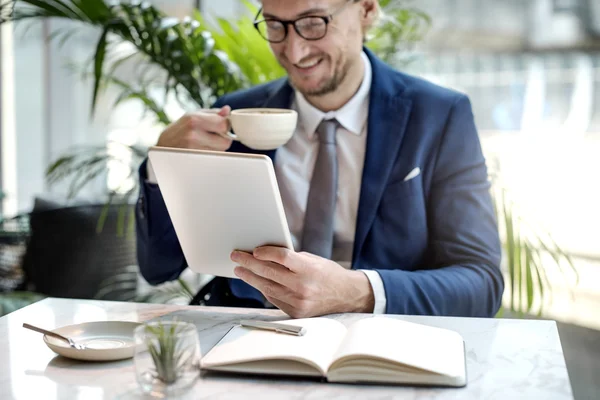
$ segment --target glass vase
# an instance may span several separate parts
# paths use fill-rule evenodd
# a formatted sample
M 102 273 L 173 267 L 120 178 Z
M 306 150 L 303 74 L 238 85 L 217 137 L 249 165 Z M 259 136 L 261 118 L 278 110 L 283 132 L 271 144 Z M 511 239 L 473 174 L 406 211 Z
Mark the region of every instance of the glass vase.
M 137 381 L 144 393 L 159 398 L 168 398 L 183 394 L 193 386 L 200 373 L 199 363 L 200 357 L 200 349 L 198 336 L 195 326 L 189 323 L 177 321 L 156 321 L 143 324 L 135 329 L 136 352 L 134 356 L 134 362 Z

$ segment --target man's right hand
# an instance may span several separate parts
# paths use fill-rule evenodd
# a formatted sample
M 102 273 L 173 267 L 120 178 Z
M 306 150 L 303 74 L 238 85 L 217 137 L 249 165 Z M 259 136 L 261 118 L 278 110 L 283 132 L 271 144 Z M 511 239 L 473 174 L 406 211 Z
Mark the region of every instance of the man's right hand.
M 160 135 L 157 146 L 161 147 L 165 147 L 206 150 L 219 151 L 225 151 L 229 149 L 232 143 L 232 140 L 218 134 L 226 135 L 230 128 L 229 123 L 226 117 L 231 111 L 230 106 L 224 106 L 216 113 L 200 112 L 187 114 L 171 125 Z

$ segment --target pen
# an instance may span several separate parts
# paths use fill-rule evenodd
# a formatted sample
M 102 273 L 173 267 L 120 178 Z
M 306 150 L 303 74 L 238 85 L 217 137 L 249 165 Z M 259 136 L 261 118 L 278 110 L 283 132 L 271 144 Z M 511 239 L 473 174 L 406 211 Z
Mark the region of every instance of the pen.
M 264 321 L 254 320 L 241 320 L 240 323 L 241 326 L 274 331 L 277 333 L 281 333 L 293 335 L 298 336 L 302 336 L 306 333 L 306 329 L 300 326 L 290 325 Z

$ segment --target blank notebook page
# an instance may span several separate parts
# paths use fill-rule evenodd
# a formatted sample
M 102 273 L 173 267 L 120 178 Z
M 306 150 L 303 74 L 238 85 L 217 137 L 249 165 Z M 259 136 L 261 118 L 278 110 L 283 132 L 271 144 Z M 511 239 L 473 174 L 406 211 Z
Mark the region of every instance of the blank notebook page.
M 363 354 L 393 360 L 417 368 L 448 376 L 463 376 L 465 371 L 464 356 L 464 346 L 462 337 L 456 332 L 386 317 L 373 317 L 360 320 L 350 326 L 344 341 L 335 355 L 335 359 L 352 354 Z

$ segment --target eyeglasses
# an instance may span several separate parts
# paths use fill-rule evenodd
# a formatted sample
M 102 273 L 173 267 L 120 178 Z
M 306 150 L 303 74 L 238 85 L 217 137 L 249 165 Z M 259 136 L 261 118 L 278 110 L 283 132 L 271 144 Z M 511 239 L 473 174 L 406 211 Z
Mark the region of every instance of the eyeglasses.
M 266 40 L 272 43 L 280 43 L 284 41 L 288 34 L 288 25 L 292 25 L 298 35 L 304 39 L 313 41 L 321 39 L 326 36 L 328 28 L 328 24 L 333 20 L 333 16 L 339 13 L 343 10 L 350 4 L 358 0 L 348 0 L 343 4 L 327 16 L 306 16 L 293 20 L 280 20 L 272 18 L 267 18 L 263 20 L 255 21 L 263 10 L 261 8 L 255 18 L 254 26 L 262 37 Z

